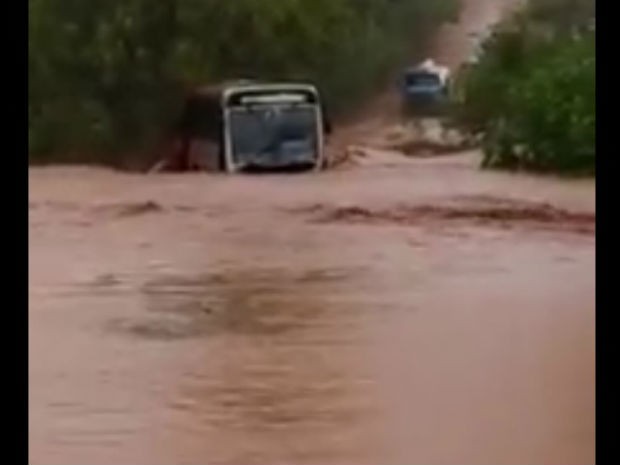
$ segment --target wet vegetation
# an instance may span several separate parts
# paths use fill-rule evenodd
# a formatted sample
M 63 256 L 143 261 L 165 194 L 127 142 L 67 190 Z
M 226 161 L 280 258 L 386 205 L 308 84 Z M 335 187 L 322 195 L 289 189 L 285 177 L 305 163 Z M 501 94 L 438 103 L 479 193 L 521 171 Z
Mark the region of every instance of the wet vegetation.
M 462 71 L 459 84 L 461 99 L 457 107 L 457 118 L 471 133 L 481 133 L 485 155 L 483 166 L 572 174 L 595 174 L 595 34 L 594 27 L 595 9 L 593 0 L 530 0 L 526 7 L 500 24 L 483 44 L 479 60 Z
M 159 0 L 29 0 L 29 161 L 100 161 L 114 163 L 126 156 L 150 148 L 169 129 L 185 92 L 194 85 L 231 78 L 311 80 L 320 86 L 332 111 L 347 111 L 387 81 L 391 73 L 408 57 L 424 49 L 424 41 L 440 24 L 457 16 L 459 0 Z

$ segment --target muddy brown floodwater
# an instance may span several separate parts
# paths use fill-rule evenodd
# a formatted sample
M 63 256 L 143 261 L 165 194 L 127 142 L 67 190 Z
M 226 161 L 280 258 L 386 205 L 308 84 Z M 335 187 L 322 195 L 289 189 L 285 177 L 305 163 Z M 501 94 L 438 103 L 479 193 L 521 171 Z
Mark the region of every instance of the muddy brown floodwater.
M 359 165 L 318 174 L 250 176 L 184 175 L 133 176 L 100 169 L 51 167 L 30 169 L 29 222 L 29 402 L 30 463 L 34 465 L 311 464 L 594 464 L 595 183 L 478 171 L 479 154 L 474 152 L 437 158 L 407 159 L 391 153 L 372 153 Z M 470 2 L 470 9 L 499 2 Z

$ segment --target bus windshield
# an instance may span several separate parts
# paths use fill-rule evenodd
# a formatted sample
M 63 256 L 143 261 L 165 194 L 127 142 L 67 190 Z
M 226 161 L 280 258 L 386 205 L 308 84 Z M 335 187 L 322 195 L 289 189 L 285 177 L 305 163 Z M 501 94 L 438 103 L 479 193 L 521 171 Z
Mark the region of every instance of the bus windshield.
M 238 165 L 263 167 L 310 163 L 314 163 L 317 156 L 317 108 L 312 105 L 256 105 L 233 107 L 230 112 L 230 131 L 233 162 Z

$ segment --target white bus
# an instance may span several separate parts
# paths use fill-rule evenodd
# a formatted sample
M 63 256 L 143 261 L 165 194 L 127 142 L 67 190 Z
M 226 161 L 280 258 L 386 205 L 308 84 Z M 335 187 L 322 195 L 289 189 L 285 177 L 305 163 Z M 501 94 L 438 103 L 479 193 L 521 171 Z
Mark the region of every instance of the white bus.
M 331 131 L 317 89 L 311 84 L 242 82 L 198 89 L 186 101 L 179 127 L 181 145 L 168 162 L 161 165 L 160 170 L 182 171 L 195 169 L 214 170 L 229 172 L 287 170 L 318 170 L 323 166 L 325 135 Z

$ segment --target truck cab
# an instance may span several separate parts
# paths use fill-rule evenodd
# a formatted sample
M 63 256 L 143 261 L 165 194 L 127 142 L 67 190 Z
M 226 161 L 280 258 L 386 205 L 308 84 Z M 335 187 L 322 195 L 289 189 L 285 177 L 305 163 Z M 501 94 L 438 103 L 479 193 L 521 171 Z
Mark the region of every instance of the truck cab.
M 431 115 L 441 110 L 448 101 L 449 97 L 449 72 L 448 68 L 437 65 L 433 60 L 428 60 L 416 66 L 406 69 L 403 75 L 401 85 L 401 91 L 403 107 L 407 114 L 412 114 L 423 115 L 427 114 Z

